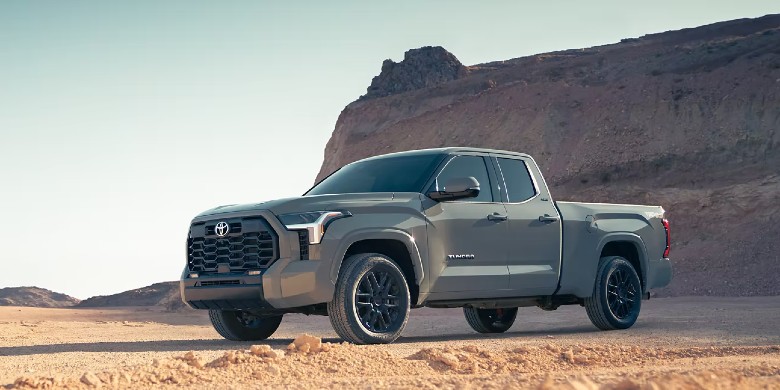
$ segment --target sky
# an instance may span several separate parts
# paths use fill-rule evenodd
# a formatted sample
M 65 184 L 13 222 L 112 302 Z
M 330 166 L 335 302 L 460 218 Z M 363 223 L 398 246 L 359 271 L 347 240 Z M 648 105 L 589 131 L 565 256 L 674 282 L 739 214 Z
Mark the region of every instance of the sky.
M 39 286 L 81 298 L 110 294 L 178 278 L 185 265 L 185 240 L 190 220 L 199 212 L 219 205 L 253 202 L 300 195 L 312 185 L 323 159 L 324 147 L 343 108 L 365 92 L 385 58 L 400 61 L 407 49 L 440 44 L 468 65 L 566 49 L 616 43 L 622 38 L 780 12 L 780 1 L 657 0 L 652 2 L 610 1 L 328 1 L 81 1 L 1 0 L 0 5 L 0 271 L 0 287 Z

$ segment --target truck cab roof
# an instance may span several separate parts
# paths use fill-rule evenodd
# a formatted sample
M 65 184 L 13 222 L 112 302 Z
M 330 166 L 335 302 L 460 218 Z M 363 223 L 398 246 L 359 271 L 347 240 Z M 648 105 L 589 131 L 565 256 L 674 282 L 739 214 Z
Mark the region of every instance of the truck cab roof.
M 441 148 L 435 148 L 415 150 L 390 153 L 376 156 L 364 159 L 362 160 L 369 160 L 386 158 L 390 157 L 405 156 L 431 154 L 437 154 L 448 155 L 462 153 L 471 153 L 494 154 L 532 158 L 528 154 L 504 150 L 468 147 L 443 147 Z

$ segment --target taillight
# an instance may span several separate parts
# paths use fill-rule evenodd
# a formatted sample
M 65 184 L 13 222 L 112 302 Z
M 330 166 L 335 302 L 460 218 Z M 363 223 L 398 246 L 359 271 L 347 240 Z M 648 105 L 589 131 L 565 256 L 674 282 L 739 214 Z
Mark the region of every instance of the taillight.
M 666 235 L 666 247 L 663 253 L 663 258 L 667 258 L 669 257 L 671 241 L 670 230 L 669 221 L 666 219 L 662 219 L 662 223 L 664 227 Z

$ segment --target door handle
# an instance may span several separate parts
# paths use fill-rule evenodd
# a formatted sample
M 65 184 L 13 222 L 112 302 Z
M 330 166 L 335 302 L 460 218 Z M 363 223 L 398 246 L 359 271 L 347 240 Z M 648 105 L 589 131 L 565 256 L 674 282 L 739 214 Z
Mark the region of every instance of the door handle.
M 560 220 L 560 217 L 556 216 L 552 216 L 548 214 L 544 214 L 543 216 L 539 216 L 538 220 L 540 221 L 538 222 L 546 222 L 550 223 L 552 222 L 556 222 Z
M 507 215 L 503 215 L 496 213 L 494 213 L 487 216 L 487 218 L 488 220 L 498 222 L 502 221 L 506 221 L 508 218 L 508 216 Z

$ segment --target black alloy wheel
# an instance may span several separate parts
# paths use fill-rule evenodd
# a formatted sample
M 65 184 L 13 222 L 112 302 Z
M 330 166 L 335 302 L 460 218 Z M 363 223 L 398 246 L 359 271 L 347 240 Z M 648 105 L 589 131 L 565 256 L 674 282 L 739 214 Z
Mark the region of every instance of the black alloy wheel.
M 403 319 L 403 314 L 399 305 L 399 296 L 401 292 L 400 282 L 397 275 L 393 275 L 386 271 L 380 270 L 367 272 L 359 281 L 355 295 L 355 310 L 363 326 L 371 332 L 382 333 L 397 327 Z
M 638 292 L 639 286 L 635 285 L 629 276 L 626 267 L 618 267 L 609 277 L 607 284 L 607 299 L 610 310 L 614 316 L 622 320 L 628 317 L 633 313 L 637 303 L 641 298 Z

